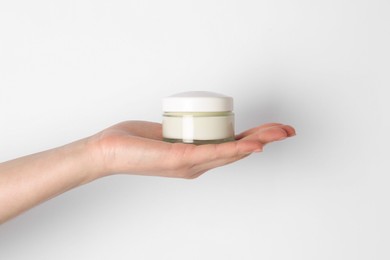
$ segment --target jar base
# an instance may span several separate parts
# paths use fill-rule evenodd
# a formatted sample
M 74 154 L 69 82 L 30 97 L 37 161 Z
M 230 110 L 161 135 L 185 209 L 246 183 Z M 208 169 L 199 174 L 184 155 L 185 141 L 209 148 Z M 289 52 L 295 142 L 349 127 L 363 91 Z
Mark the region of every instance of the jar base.
M 216 144 L 228 142 L 232 141 L 236 141 L 234 137 L 230 137 L 228 138 L 221 139 L 215 140 L 187 140 L 179 139 L 163 138 L 163 141 L 173 143 L 182 143 L 199 145 L 206 144 Z

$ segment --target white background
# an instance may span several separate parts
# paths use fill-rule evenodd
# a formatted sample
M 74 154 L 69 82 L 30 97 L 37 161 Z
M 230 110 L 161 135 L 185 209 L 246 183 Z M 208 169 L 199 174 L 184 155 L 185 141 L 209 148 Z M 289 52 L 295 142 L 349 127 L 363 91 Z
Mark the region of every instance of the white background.
M 102 179 L 59 196 L 2 225 L 0 229 L 0 259 L 300 259 L 389 259 L 390 228 L 389 191 L 390 172 L 389 159 L 390 15 L 390 2 L 385 0 L 333 0 L 323 1 L 255 0 L 133 1 L 41 1 L 13 1 L 1 0 L 0 5 L 0 162 L 57 146 L 92 134 L 120 121 L 132 119 L 161 121 L 161 98 L 181 91 L 204 90 L 219 92 L 235 97 L 236 132 L 267 122 L 276 121 L 296 126 L 298 135 L 292 139 L 266 146 L 265 151 L 234 164 L 216 169 L 195 180 L 185 180 L 121 175 Z

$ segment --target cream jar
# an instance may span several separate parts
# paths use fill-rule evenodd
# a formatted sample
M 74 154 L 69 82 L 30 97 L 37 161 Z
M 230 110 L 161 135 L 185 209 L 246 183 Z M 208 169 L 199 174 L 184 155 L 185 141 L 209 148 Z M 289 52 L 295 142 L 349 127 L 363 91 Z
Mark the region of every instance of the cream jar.
M 170 96 L 163 99 L 163 140 L 169 142 L 177 142 L 198 144 L 219 143 L 235 140 L 234 135 L 234 124 L 233 103 L 233 98 L 217 93 L 202 91 L 180 93 Z

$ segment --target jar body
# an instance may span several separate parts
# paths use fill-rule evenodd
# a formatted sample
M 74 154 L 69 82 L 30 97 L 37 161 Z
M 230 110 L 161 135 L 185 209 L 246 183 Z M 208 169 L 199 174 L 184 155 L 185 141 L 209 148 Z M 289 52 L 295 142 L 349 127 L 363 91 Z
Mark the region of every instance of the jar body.
M 229 111 L 227 112 L 165 112 L 163 115 L 163 135 L 164 141 L 199 144 L 220 143 L 235 140 L 234 135 L 234 114 Z

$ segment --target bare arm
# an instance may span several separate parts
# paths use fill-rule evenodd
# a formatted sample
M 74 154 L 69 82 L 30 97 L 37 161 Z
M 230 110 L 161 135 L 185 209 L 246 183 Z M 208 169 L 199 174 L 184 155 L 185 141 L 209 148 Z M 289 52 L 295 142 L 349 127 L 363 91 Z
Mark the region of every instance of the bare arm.
M 197 146 L 189 144 L 172 144 L 161 141 L 161 124 L 141 121 L 129 121 L 118 124 L 92 136 L 63 146 L 39 153 L 23 157 L 0 164 L 0 224 L 5 221 L 40 203 L 71 189 L 99 178 L 117 173 L 124 173 L 193 179 L 199 176 L 210 169 L 228 164 L 241 159 L 254 152 L 262 151 L 264 145 L 270 142 L 279 140 L 295 135 L 295 131 L 292 127 L 280 124 L 268 124 L 251 129 L 237 136 L 237 141 L 214 145 L 214 144 Z
M 0 223 L 32 207 L 37 204 L 53 197 L 68 190 L 93 180 L 93 164 L 92 159 L 88 154 L 85 139 L 71 144 L 61 147 L 20 158 L 0 164 Z

